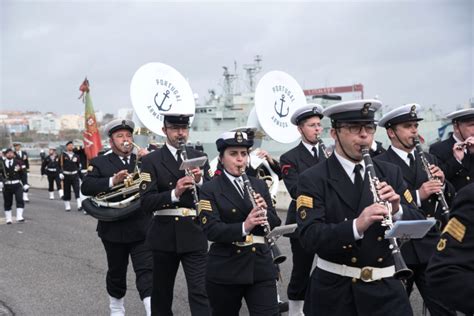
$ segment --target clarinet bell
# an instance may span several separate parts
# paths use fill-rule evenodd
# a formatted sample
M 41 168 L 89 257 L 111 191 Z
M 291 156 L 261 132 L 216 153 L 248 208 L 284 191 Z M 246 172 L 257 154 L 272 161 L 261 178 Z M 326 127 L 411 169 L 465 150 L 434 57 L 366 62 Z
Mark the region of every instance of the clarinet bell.
M 274 264 L 279 264 L 283 263 L 286 259 L 286 256 L 282 254 L 280 250 L 277 245 L 276 246 L 275 244 L 271 246 L 271 250 Z
M 393 258 L 394 258 L 395 272 L 393 276 L 395 279 L 400 280 L 406 280 L 412 277 L 413 275 L 413 271 L 407 267 L 400 253 L 397 254 L 399 255 L 394 255 Z

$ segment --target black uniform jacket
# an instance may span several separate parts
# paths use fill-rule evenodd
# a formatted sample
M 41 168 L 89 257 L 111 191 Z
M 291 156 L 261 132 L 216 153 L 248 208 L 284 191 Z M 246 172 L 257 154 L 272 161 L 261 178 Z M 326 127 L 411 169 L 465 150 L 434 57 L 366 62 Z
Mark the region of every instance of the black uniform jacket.
M 41 175 L 55 175 L 59 173 L 60 169 L 59 162 L 59 158 L 57 155 L 53 156 L 49 155 L 43 161 L 41 167 Z M 55 171 L 49 170 L 47 169 L 55 169 Z
M 456 142 L 452 135 L 451 137 L 443 141 L 431 144 L 429 152 L 437 157 L 440 162 L 440 168 L 444 171 L 446 179 L 452 183 L 457 191 L 474 180 L 474 155 L 466 153 L 463 160 L 459 163 L 453 155 L 452 150 L 453 147 Z
M 140 209 L 128 218 L 122 220 L 109 222 L 98 221 L 97 231 L 99 236 L 103 239 L 112 242 L 118 242 L 125 243 L 145 240 L 147 230 L 151 221 L 151 216 Z M 109 179 L 116 173 L 126 168 L 122 160 L 114 152 L 106 155 L 96 157 L 91 162 L 87 173 L 81 186 L 81 190 L 84 195 L 93 196 L 103 192 L 110 192 Z M 133 153 L 130 159 L 130 165 L 127 172 L 132 173 L 134 168 L 136 157 Z
M 284 154 L 280 158 L 280 162 L 282 169 L 282 176 L 286 187 L 292 199 L 289 206 L 285 224 L 292 224 L 296 223 L 296 208 L 297 188 L 297 184 L 299 176 L 302 172 L 318 163 L 301 141 L 300 144 Z M 326 159 L 319 146 L 319 162 L 325 161 Z M 296 238 L 299 234 L 296 232 L 288 235 L 289 237 Z
M 206 278 L 212 282 L 224 284 L 252 284 L 259 281 L 276 279 L 277 273 L 268 244 L 255 244 L 243 247 L 235 246 L 232 242 L 240 242 L 245 240 L 242 234 L 242 224 L 252 209 L 252 203 L 247 193 L 243 199 L 227 176 L 223 174 L 202 185 L 200 200 L 200 221 L 208 240 L 212 242 L 209 253 Z M 252 186 L 256 192 L 261 194 L 267 204 L 267 215 L 269 224 L 272 228 L 281 224 L 273 205 L 266 183 L 253 177 L 249 177 Z M 257 236 L 265 236 L 262 226 L 257 226 L 250 233 Z
M 362 192 L 359 193 L 334 154 L 329 159 L 307 170 L 301 174 L 298 184 L 297 213 L 297 222 L 300 229 L 300 240 L 304 248 L 309 252 L 316 252 L 319 257 L 335 263 L 361 268 L 366 266 L 377 267 L 392 266 L 394 262 L 388 242 L 383 236 L 386 228 L 375 222 L 365 231 L 362 239 L 356 241 L 353 232 L 353 220 L 360 215 L 363 209 L 373 203 L 373 195 L 369 188 L 368 175 L 364 177 Z M 310 294 L 318 296 L 319 303 L 312 302 L 311 315 L 325 314 L 330 310 L 336 315 L 341 314 L 335 306 L 341 298 L 351 295 L 359 315 L 374 315 L 374 311 L 379 315 L 411 315 L 409 303 L 401 283 L 393 278 L 387 278 L 367 284 L 361 281 L 353 283 L 350 277 L 344 277 L 317 269 L 312 275 Z M 389 183 L 400 196 L 403 209 L 403 219 L 424 219 L 423 213 L 411 206 L 412 198 L 404 183 L 401 171 L 397 166 L 379 161 L 374 161 L 374 168 L 380 180 Z
M 1 172 L 2 171 L 0 174 L 0 180 L 3 181 L 10 181 L 19 180 L 23 183 L 21 184 L 26 184 L 27 177 L 26 172 L 26 167 L 23 162 L 24 161 L 16 158 L 12 158 L 13 164 L 9 167 L 7 167 L 7 159 L 1 159 L 0 163 L 4 165 L 0 168 Z
M 450 221 L 443 231 L 434 254 L 431 259 L 427 269 L 428 283 L 433 289 L 440 301 L 452 308 L 463 312 L 469 315 L 474 314 L 474 201 L 474 184 L 470 184 L 458 192 L 454 201 Z
M 416 190 L 419 189 L 424 182 L 428 181 L 428 176 L 417 153 L 415 161 L 416 165 L 416 170 L 414 173 L 407 164 L 390 148 L 384 153 L 379 155 L 374 159 L 388 162 L 396 165 L 401 168 L 403 177 L 414 200 L 413 202 L 416 203 Z M 427 263 L 433 252 L 439 237 L 439 232 L 436 227 L 433 227 L 424 238 L 410 241 L 404 244 L 401 249 L 405 260 L 407 264 Z M 437 195 L 435 193 L 426 200 L 421 202 L 420 210 L 423 211 L 426 218 L 434 217 L 441 220 L 441 207 L 438 202 L 438 211 L 436 212 Z M 446 180 L 445 191 L 445 197 L 449 206 L 455 194 L 454 187 Z M 426 158 L 430 164 L 439 165 L 435 156 L 425 153 Z
M 192 195 L 190 190 L 186 190 L 180 198 L 180 202 L 174 203 L 171 200 L 171 192 L 175 187 L 178 180 L 185 176 L 185 170 L 179 170 L 178 163 L 169 150 L 167 146 L 164 146 L 142 158 L 142 171 L 151 175 L 151 183 L 145 186 L 142 185 L 140 190 L 142 207 L 149 214 L 162 209 L 169 209 L 182 207 L 191 208 L 195 208 Z M 196 218 L 192 217 L 154 216 L 148 235 L 147 240 L 153 250 L 182 253 L 207 249 L 207 240 Z M 188 159 L 202 156 L 206 154 L 191 148 L 187 148 Z M 210 180 L 209 165 L 206 161 L 203 172 L 204 181 Z
M 29 159 L 27 154 L 26 151 L 21 151 L 19 155 L 15 150 L 14 154 L 15 153 L 16 158 L 22 161 L 25 166 L 27 172 L 29 169 Z
M 70 159 L 69 155 L 65 152 L 63 152 L 60 157 L 60 162 L 61 172 L 63 171 L 72 172 L 76 171 L 80 172 L 80 159 L 78 155 L 74 153 Z

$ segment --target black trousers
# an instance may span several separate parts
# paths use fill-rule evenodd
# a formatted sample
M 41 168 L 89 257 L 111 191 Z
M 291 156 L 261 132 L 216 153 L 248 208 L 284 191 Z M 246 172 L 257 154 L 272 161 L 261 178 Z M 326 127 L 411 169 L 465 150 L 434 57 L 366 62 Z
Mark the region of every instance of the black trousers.
M 290 238 L 293 265 L 289 284 L 287 290 L 288 300 L 304 300 L 306 291 L 310 280 L 311 270 L 313 263 L 315 255 L 307 253 L 303 248 L 298 238 Z
M 412 277 L 406 281 L 406 288 L 409 297 L 413 288 L 413 284 L 416 284 L 417 287 L 431 316 L 456 316 L 456 312 L 450 310 L 446 307 L 434 297 L 440 296 L 432 290 L 427 284 L 426 277 L 426 272 L 427 264 L 418 264 L 414 265 L 407 265 L 414 273 Z
M 126 282 L 127 270 L 129 257 L 131 258 L 132 264 L 136 277 L 136 286 L 140 296 L 141 300 L 152 295 L 152 251 L 145 245 L 145 241 L 141 241 L 129 243 L 119 243 L 111 242 L 101 239 L 106 252 L 108 268 L 106 280 L 107 291 L 111 297 L 120 298 L 125 296 L 127 287 Z
M 23 191 L 23 189 L 21 183 L 16 183 L 18 184 L 5 184 L 3 189 L 4 205 L 4 210 L 7 211 L 11 210 L 13 202 L 13 197 L 15 197 L 16 203 L 16 207 L 19 208 L 24 208 Z
M 56 183 L 57 190 L 61 189 L 61 184 L 60 179 L 58 174 L 47 174 L 48 184 L 48 190 L 49 192 L 53 192 L 54 190 L 54 183 Z
M 175 279 L 181 261 L 183 268 L 186 279 L 188 291 L 188 298 L 192 316 L 210 315 L 210 311 L 209 304 L 205 288 L 205 273 L 207 258 L 207 250 L 178 254 L 174 252 L 153 251 L 153 290 L 151 300 L 152 316 L 173 315 L 172 310 L 172 304 Z
M 70 201 L 71 199 L 71 185 L 73 188 L 76 199 L 80 197 L 79 192 L 79 177 L 76 173 L 75 175 L 64 175 L 64 189 L 63 201 Z
M 250 315 L 260 315 L 265 316 L 278 315 L 279 313 L 277 298 L 276 282 L 273 279 L 246 285 L 236 284 L 222 284 L 214 283 L 210 281 L 206 280 L 206 287 L 213 316 L 238 316 L 242 303 L 242 298 L 245 299 Z

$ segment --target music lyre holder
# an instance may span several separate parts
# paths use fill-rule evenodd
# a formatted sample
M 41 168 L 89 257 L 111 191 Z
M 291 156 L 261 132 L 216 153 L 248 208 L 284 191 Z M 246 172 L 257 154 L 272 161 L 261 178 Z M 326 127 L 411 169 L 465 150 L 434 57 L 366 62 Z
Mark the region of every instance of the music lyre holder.
M 434 225 L 437 222 L 433 219 L 428 219 L 426 220 L 400 220 L 395 222 L 393 228 L 386 231 L 385 235 L 385 239 L 392 238 L 396 238 L 400 240 L 402 244 L 407 241 L 413 239 L 418 239 L 423 238 Z
M 182 162 L 179 168 L 179 170 L 193 169 L 195 168 L 204 166 L 208 158 L 205 156 L 200 156 L 202 157 L 198 157 L 185 160 Z
M 276 227 L 272 229 L 272 230 L 266 237 L 267 241 L 271 244 L 275 243 L 279 238 L 285 234 L 289 234 L 294 232 L 297 228 L 297 224 L 288 224 L 290 225 L 285 225 Z

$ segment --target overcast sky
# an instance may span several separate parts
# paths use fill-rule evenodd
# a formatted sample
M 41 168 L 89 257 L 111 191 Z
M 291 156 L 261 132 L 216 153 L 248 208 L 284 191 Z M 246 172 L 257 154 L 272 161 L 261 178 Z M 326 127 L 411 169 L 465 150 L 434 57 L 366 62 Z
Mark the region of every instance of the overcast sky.
M 474 0 L 428 1 L 394 1 L 232 2 L 181 2 L 177 3 L 144 1 L 36 1 L 4 0 L 0 3 L 1 51 L 0 106 L 2 110 L 26 110 L 53 111 L 59 113 L 82 113 L 85 106 L 78 100 L 80 84 L 87 74 L 91 84 L 91 94 L 95 109 L 116 114 L 116 108 L 131 106 L 129 89 L 132 76 L 141 65 L 150 62 L 162 62 L 173 66 L 188 79 L 193 90 L 203 100 L 209 88 L 215 88 L 219 92 L 223 65 L 233 69 L 235 59 L 240 70 L 243 64 L 252 62 L 254 55 L 263 55 L 262 74 L 272 70 L 281 70 L 290 74 L 306 89 L 363 83 L 366 97 L 378 96 L 384 103 L 393 106 L 415 101 L 429 108 L 434 104 L 445 113 L 467 103 L 474 93 L 473 72 L 473 32 Z

